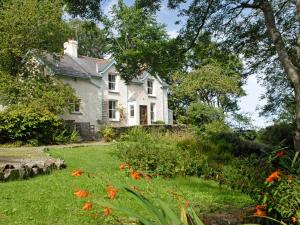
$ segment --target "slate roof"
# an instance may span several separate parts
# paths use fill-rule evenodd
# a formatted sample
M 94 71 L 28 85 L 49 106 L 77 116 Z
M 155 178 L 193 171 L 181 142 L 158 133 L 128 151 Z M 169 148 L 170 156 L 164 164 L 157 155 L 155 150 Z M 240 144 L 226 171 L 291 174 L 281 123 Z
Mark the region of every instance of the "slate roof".
M 112 60 L 99 59 L 90 57 L 82 56 L 77 57 L 72 57 L 67 54 L 63 54 L 65 55 L 59 57 L 55 57 L 53 54 L 45 53 L 42 56 L 43 61 L 49 65 L 56 74 L 58 74 L 73 77 L 84 78 L 88 78 L 93 76 L 97 76 L 97 77 L 101 76 L 100 73 L 103 69 L 107 67 L 112 61 Z
M 84 56 L 73 57 L 65 53 L 63 56 L 56 56 L 52 54 L 47 53 L 43 53 L 39 54 L 44 63 L 50 66 L 54 73 L 66 76 L 73 77 L 88 79 L 91 77 L 100 77 L 102 76 L 101 72 L 105 71 L 114 61 L 113 59 L 108 60 L 95 58 Z M 135 83 L 142 84 L 146 78 L 151 74 L 145 71 L 138 77 L 133 79 L 132 82 Z M 157 76 L 158 79 L 164 88 L 170 86 L 162 80 L 159 76 Z

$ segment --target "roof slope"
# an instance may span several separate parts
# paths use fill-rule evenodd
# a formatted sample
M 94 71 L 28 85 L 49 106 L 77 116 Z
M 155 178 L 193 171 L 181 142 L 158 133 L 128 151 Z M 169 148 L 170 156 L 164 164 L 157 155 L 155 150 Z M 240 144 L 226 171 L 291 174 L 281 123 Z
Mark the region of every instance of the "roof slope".
M 43 52 L 45 53 L 38 54 L 44 62 L 50 66 L 54 73 L 66 76 L 72 77 L 83 78 L 87 79 L 91 77 L 101 77 L 103 72 L 104 72 L 116 63 L 114 59 L 110 59 L 110 60 L 94 58 L 85 56 L 73 57 L 65 53 L 63 56 L 56 56 L 53 54 Z M 131 81 L 134 83 L 142 84 L 150 75 L 148 72 L 144 71 L 141 75 Z M 168 87 L 168 84 L 162 80 L 159 76 L 156 76 L 159 81 L 163 87 Z
M 100 69 L 105 67 L 111 63 L 111 60 L 99 59 L 84 56 L 74 57 L 67 55 L 69 54 L 64 54 L 63 56 L 59 57 L 55 57 L 55 55 L 47 53 L 43 53 L 42 55 L 42 59 L 49 65 L 50 65 L 54 72 L 58 74 L 72 77 L 87 78 L 94 76 L 100 76 L 99 72 L 102 70 Z

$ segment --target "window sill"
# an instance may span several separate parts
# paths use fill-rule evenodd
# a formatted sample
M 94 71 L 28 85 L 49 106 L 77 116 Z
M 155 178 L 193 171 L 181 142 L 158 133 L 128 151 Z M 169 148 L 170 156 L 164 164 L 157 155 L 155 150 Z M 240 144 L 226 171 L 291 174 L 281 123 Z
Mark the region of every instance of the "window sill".
M 148 94 L 148 97 L 152 98 L 156 98 L 156 95 L 152 95 Z
M 108 90 L 109 93 L 119 94 L 120 92 L 117 90 Z
M 69 114 L 76 115 L 82 115 L 82 113 L 80 112 L 72 112 Z
M 110 122 L 120 122 L 120 120 L 116 119 L 109 119 Z

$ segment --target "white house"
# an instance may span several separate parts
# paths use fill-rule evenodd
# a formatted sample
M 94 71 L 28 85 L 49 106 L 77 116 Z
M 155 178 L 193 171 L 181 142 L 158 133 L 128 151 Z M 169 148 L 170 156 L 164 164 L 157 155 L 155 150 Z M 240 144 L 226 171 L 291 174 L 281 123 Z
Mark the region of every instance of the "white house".
M 166 124 L 172 123 L 172 115 L 168 107 L 168 86 L 159 76 L 153 76 L 146 72 L 134 79 L 127 85 L 121 78 L 115 67 L 116 63 L 113 59 L 109 60 L 80 56 L 77 54 L 78 44 L 75 40 L 70 40 L 64 44 L 64 55 L 56 59 L 53 55 L 47 54 L 42 59 L 56 75 L 58 75 L 62 81 L 69 84 L 75 89 L 78 100 L 72 103 L 74 112 L 63 115 L 64 120 L 71 120 L 80 123 L 88 122 L 98 128 L 103 124 L 108 124 L 114 126 L 148 125 L 158 121 L 162 121 Z

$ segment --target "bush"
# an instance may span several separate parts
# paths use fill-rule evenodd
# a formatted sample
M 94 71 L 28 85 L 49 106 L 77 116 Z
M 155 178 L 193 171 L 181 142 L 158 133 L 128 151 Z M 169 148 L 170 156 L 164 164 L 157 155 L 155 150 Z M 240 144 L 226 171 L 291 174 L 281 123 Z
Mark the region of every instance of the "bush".
M 278 123 L 260 130 L 258 134 L 258 138 L 261 142 L 272 145 L 273 146 L 286 146 L 292 149 L 294 148 L 293 141 L 293 133 L 295 130 L 295 124 L 290 124 L 282 122 L 283 123 Z
M 65 127 L 66 128 L 61 131 L 59 131 L 53 135 L 53 139 L 55 143 L 60 144 L 72 143 L 76 143 L 80 141 L 81 138 L 80 137 L 79 133 L 75 129 L 71 130 L 70 127 L 65 126 Z
M 63 123 L 62 119 L 58 116 L 52 113 L 47 110 L 39 110 L 41 111 L 31 109 L 31 108 L 18 107 L 11 109 L 7 110 L 0 113 L 0 134 L 1 132 L 0 142 L 3 143 L 18 141 L 26 142 L 33 139 L 38 143 L 50 144 L 53 142 L 52 138 L 52 134 L 63 128 Z
M 109 142 L 110 142 L 115 139 L 117 135 L 116 134 L 113 128 L 108 126 L 105 127 L 104 127 L 100 130 L 100 134 L 103 139 L 104 137 L 104 141 Z
M 1 112 L 0 113 L 0 143 L 23 142 L 21 143 L 26 144 L 32 146 L 36 146 L 40 144 L 47 144 L 64 143 L 74 141 L 74 134 L 68 130 L 63 121 L 60 117 L 45 109 L 41 109 L 26 107 L 14 107 Z
M 155 121 L 151 124 L 161 125 L 165 125 L 165 122 L 161 120 L 156 120 L 158 121 Z
M 168 134 L 164 135 L 160 133 L 151 133 L 139 128 L 134 128 L 129 131 L 127 135 L 123 135 L 122 141 L 117 144 L 118 154 L 122 161 L 131 164 L 134 169 L 144 171 L 151 174 L 160 175 L 167 177 L 172 177 L 178 175 L 202 175 L 202 166 L 205 162 L 206 158 L 200 151 L 193 149 L 192 145 L 182 137 L 174 138 L 175 134 Z

